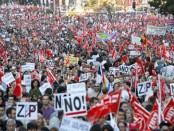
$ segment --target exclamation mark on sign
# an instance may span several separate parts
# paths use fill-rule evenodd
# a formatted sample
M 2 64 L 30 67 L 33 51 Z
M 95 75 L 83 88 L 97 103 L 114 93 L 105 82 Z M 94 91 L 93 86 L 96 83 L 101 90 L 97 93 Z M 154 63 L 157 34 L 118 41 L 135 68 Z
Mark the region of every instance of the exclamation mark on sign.
M 83 108 L 84 110 L 85 108 L 85 100 L 84 96 L 82 96 Z

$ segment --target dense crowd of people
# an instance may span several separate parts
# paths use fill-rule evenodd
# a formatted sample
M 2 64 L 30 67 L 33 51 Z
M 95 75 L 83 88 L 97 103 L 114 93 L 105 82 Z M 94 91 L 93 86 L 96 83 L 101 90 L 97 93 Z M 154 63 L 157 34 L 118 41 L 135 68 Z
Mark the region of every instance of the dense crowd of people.
M 77 119 L 88 122 L 92 124 L 90 131 L 124 131 L 153 130 L 170 131 L 174 130 L 174 114 L 171 121 L 167 121 L 163 114 L 160 122 L 157 119 L 156 127 L 150 128 L 147 120 L 143 129 L 140 121 L 136 123 L 137 118 L 134 107 L 132 103 L 132 96 L 143 109 L 152 114 L 156 101 L 161 98 L 160 111 L 164 111 L 169 101 L 173 100 L 172 91 L 170 91 L 170 84 L 174 83 L 174 53 L 174 36 L 171 28 L 167 28 L 165 35 L 155 35 L 147 34 L 146 30 L 148 25 L 152 25 L 158 27 L 163 27 L 168 25 L 168 20 L 174 17 L 170 15 L 166 16 L 159 14 L 149 14 L 145 13 L 141 14 L 131 13 L 114 13 L 109 20 L 107 14 L 101 14 L 89 13 L 70 16 L 61 15 L 58 11 L 54 14 L 45 14 L 45 9 L 32 6 L 9 6 L 0 6 L 0 63 L 1 70 L 0 74 L 1 78 L 7 74 L 11 72 L 16 79 L 7 85 L 1 79 L 0 92 L 0 130 L 6 131 L 15 131 L 13 130 L 23 131 L 27 130 L 30 131 L 59 131 L 64 114 L 64 111 L 55 111 L 54 106 L 54 94 L 65 93 L 67 92 L 66 84 L 79 83 L 81 75 L 86 73 L 90 74 L 87 80 L 83 81 L 86 85 L 86 98 L 87 110 L 94 108 L 103 100 L 113 93 L 122 88 L 120 104 L 118 111 L 114 114 L 113 112 L 93 121 L 88 121 L 88 115 L 75 117 Z M 36 120 L 16 120 L 16 102 L 37 102 L 38 112 Z M 137 88 L 138 83 L 150 81 L 152 87 L 146 94 L 139 96 Z M 128 73 L 118 71 L 120 65 L 122 65 L 130 66 L 138 62 L 140 73 L 136 67 L 131 67 Z M 49 82 L 52 88 L 48 88 L 42 93 L 39 89 L 41 86 Z M 30 70 L 22 68 L 28 63 L 35 63 L 34 69 Z M 31 82 L 28 86 L 24 81 L 24 75 L 31 75 Z M 140 44 L 136 43 L 132 43 L 132 35 L 141 38 Z M 69 58 L 71 55 L 79 61 L 73 63 Z M 166 88 L 160 87 L 159 81 L 162 81 Z M 140 52 L 135 55 L 130 55 L 131 51 Z M 98 77 L 100 69 L 102 73 L 102 80 Z M 50 72 L 55 79 L 50 82 Z M 108 84 L 104 84 L 104 79 L 108 80 Z M 114 73 L 111 72 L 111 68 L 114 69 Z M 50 66 L 48 62 L 51 62 Z M 160 89 L 162 92 L 160 95 Z

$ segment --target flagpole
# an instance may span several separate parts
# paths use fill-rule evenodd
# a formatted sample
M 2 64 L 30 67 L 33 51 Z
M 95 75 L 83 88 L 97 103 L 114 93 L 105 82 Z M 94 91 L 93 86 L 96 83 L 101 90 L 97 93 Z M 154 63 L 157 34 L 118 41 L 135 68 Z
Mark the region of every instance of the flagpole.
M 160 75 L 158 73 L 158 87 L 159 93 L 159 97 L 158 110 L 158 124 L 162 123 L 161 122 L 161 90 L 160 79 Z
M 137 79 L 138 81 L 137 76 L 137 64 L 136 62 L 136 67 L 135 80 L 135 96 L 137 93 L 136 89 L 137 91 Z

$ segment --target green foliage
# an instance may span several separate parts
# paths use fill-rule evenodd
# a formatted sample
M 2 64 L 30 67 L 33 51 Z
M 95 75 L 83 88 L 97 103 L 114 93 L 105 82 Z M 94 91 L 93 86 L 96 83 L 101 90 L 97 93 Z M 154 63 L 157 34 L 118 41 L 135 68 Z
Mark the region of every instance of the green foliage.
M 153 0 L 149 2 L 149 4 L 157 9 L 159 9 L 160 13 L 165 14 L 170 14 L 174 15 L 174 0 Z

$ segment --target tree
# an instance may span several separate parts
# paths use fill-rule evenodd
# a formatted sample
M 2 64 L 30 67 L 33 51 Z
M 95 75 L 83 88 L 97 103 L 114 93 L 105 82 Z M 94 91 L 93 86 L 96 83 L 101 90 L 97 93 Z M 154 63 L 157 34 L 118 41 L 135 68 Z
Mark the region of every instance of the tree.
M 174 0 L 151 0 L 153 1 L 149 1 L 149 4 L 157 9 L 159 9 L 160 13 L 165 14 L 170 14 L 174 15 Z

